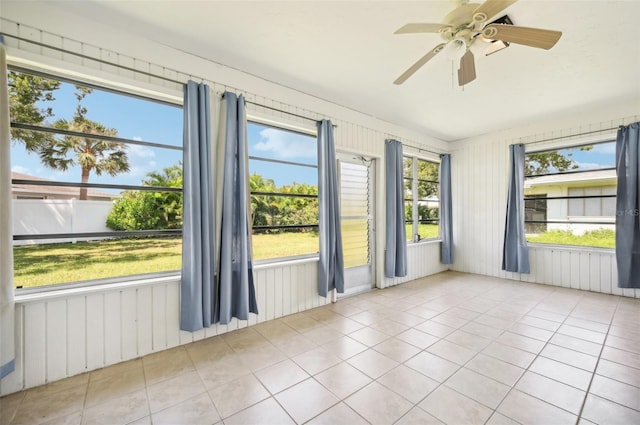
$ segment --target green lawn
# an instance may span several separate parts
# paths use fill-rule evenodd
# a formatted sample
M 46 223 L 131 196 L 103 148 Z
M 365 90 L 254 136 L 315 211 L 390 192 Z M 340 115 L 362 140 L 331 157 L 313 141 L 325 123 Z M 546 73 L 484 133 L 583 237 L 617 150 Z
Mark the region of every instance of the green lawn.
M 418 232 L 422 240 L 423 239 L 428 239 L 437 238 L 439 235 L 439 224 L 419 224 L 418 228 Z M 406 228 L 406 232 L 407 240 L 413 240 L 412 229 L 412 225 L 407 223 Z
M 30 287 L 147 273 L 179 270 L 181 266 L 181 258 L 182 240 L 173 238 L 157 238 L 153 239 L 128 239 L 87 242 L 50 244 L 14 247 L 14 283 L 16 287 Z M 253 235 L 254 260 L 319 252 L 318 236 L 312 233 L 291 233 L 276 235 Z
M 181 259 L 181 239 L 171 238 L 161 238 L 157 239 L 127 239 L 90 242 L 64 243 L 14 247 L 14 282 L 15 286 L 29 287 L 138 274 L 176 270 L 180 269 Z
M 608 248 L 615 248 L 615 232 L 612 230 L 604 229 L 594 230 L 595 231 L 586 232 L 582 235 L 578 236 L 568 231 L 548 231 L 535 236 L 527 236 L 527 241 L 534 243 L 542 243 L 562 245 L 567 245 L 586 246 Z
M 109 240 L 89 242 L 50 244 L 14 247 L 15 286 L 30 287 L 139 274 L 179 270 L 181 266 L 181 240 L 173 238 L 158 238 L 150 239 L 133 239 Z M 253 235 L 253 255 L 256 260 L 317 253 L 319 249 L 318 235 L 311 233 L 285 233 L 283 234 L 263 234 Z M 353 223 L 343 228 L 343 242 L 345 250 L 345 267 L 367 263 L 368 255 L 362 241 L 361 232 L 362 223 Z M 421 224 L 419 229 L 422 239 L 438 237 L 438 226 L 433 224 Z M 410 226 L 407 231 L 409 236 L 411 232 Z

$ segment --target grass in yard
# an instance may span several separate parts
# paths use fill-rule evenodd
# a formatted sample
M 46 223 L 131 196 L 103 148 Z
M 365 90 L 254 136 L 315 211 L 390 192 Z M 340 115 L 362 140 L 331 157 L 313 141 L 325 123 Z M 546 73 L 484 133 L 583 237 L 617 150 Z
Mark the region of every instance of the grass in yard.
M 431 239 L 439 237 L 439 224 L 419 224 L 418 229 L 418 233 L 421 239 Z M 413 240 L 412 228 L 412 224 L 406 224 L 406 232 L 407 240 Z
M 173 238 L 156 238 L 154 239 L 127 239 L 86 242 L 35 245 L 14 247 L 14 282 L 15 286 L 30 287 L 147 273 L 179 270 L 181 266 L 181 239 Z
M 613 230 L 605 229 L 599 229 L 592 231 L 586 232 L 582 235 L 575 235 L 569 231 L 548 231 L 535 236 L 527 236 L 527 241 L 534 243 L 542 243 L 562 245 L 571 245 L 597 247 L 608 248 L 615 248 L 615 233 Z
M 182 242 L 180 238 L 156 238 L 152 239 L 127 239 L 69 243 L 47 244 L 14 247 L 14 283 L 16 287 L 32 287 L 150 273 L 180 270 Z M 253 247 L 255 260 L 314 253 L 318 252 L 319 247 L 318 236 L 312 233 L 287 233 L 270 235 L 253 235 Z
M 271 234 L 256 234 L 252 236 L 253 246 L 253 254 L 254 260 L 269 259 L 288 256 L 311 254 L 319 252 L 319 240 L 318 235 L 312 232 L 306 233 L 293 233 Z

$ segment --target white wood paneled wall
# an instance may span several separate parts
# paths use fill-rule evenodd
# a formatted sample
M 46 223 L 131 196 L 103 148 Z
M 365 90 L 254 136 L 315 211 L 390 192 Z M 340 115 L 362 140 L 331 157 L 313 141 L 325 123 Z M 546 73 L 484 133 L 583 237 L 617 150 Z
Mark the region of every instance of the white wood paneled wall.
M 617 288 L 617 271 L 614 250 L 538 245 L 530 246 L 531 273 L 526 275 L 501 271 L 505 214 L 508 178 L 508 145 L 515 143 L 525 143 L 606 129 L 635 122 L 638 118 L 637 104 L 620 107 L 621 112 L 612 108 L 607 112 L 600 110 L 590 115 L 570 117 L 562 121 L 492 134 L 454 143 L 452 147 L 452 173 L 454 249 L 455 263 L 452 270 L 511 279 L 634 297 L 640 297 L 640 290 Z M 580 142 L 580 135 L 567 141 L 574 144 Z M 614 115 L 609 121 L 600 120 L 608 114 Z M 548 127 L 563 129 L 547 131 Z
M 388 287 L 393 286 L 423 277 L 438 273 L 449 269 L 449 265 L 444 265 L 440 263 L 441 249 L 441 242 L 421 242 L 409 244 L 407 248 L 407 276 L 399 278 L 390 279 L 385 277 L 382 287 Z

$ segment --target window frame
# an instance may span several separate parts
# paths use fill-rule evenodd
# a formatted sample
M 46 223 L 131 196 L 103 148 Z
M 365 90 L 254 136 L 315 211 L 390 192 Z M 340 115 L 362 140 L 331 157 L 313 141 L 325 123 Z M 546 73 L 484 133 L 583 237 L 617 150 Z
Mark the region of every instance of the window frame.
M 183 110 L 182 100 L 158 91 L 140 89 L 128 84 L 120 84 L 115 81 L 107 81 L 101 79 L 97 82 L 88 76 L 75 74 L 71 77 L 71 71 L 56 68 L 43 71 L 34 66 L 25 67 L 19 64 L 9 63 L 7 67 L 9 71 L 55 80 L 63 83 L 81 86 L 112 94 L 177 108 Z M 24 295 L 74 289 L 177 276 L 181 269 L 134 274 L 56 283 L 30 287 L 14 287 L 15 295 Z M 27 234 L 16 234 L 12 232 L 12 240 L 68 239 L 70 241 L 77 238 L 112 238 L 116 240 L 134 236 L 179 235 L 182 241 L 182 227 L 181 229 L 126 231 Z M 84 137 L 88 135 L 92 139 L 121 143 L 127 146 L 134 145 L 160 149 L 183 151 L 183 141 L 176 145 L 86 133 L 10 121 L 10 127 L 30 131 L 37 131 L 56 135 Z M 11 179 L 11 184 L 27 184 L 45 187 L 50 186 L 79 188 L 94 188 L 183 193 L 183 188 L 136 185 L 71 182 L 51 180 Z
M 405 159 L 411 159 L 411 177 L 404 176 L 404 165 L 403 168 L 403 188 L 404 190 L 406 180 L 411 180 L 411 198 L 403 197 L 404 203 L 411 202 L 412 208 L 412 218 L 411 222 L 406 220 L 406 210 L 405 213 L 405 225 L 411 223 L 412 231 L 411 239 L 407 238 L 407 244 L 413 244 L 423 242 L 431 242 L 441 240 L 440 231 L 440 199 L 441 185 L 439 180 L 435 181 L 427 180 L 418 178 L 419 168 L 419 161 L 423 161 L 432 164 L 436 164 L 439 170 L 441 161 L 431 158 L 429 158 L 415 154 L 411 154 L 403 153 L 403 165 Z M 426 202 L 438 203 L 438 219 L 432 219 L 420 220 L 419 215 L 419 203 L 426 200 L 419 198 L 419 184 L 420 182 L 437 184 L 438 190 L 438 201 L 430 200 Z M 436 237 L 426 238 L 419 236 L 419 225 L 423 223 L 425 224 L 434 223 L 438 223 L 438 234 Z
M 571 187 L 567 186 L 567 194 L 562 196 L 549 196 L 547 192 L 543 195 L 539 194 L 526 194 L 526 185 L 527 179 L 539 177 L 568 175 L 599 171 L 607 171 L 616 170 L 614 157 L 614 163 L 613 167 L 607 167 L 577 170 L 557 171 L 546 173 L 527 175 L 525 169 L 525 189 L 522 194 L 526 212 L 527 201 L 545 201 L 546 207 L 546 220 L 528 220 L 524 218 L 525 229 L 529 225 L 534 225 L 563 224 L 592 225 L 609 226 L 616 223 L 605 220 L 570 220 L 571 217 L 581 217 L 569 215 L 571 199 L 580 199 L 583 203 L 588 199 L 599 199 L 601 204 L 601 211 L 605 199 L 616 198 L 616 195 L 568 195 Z M 572 143 L 553 143 L 541 148 L 533 150 L 525 150 L 525 165 L 528 155 L 572 149 L 601 144 L 613 143 L 615 146 L 615 134 L 604 134 L 581 139 Z M 548 219 L 549 208 L 546 201 L 566 200 L 566 220 Z M 538 246 L 545 246 L 588 249 L 616 250 L 612 248 L 591 245 L 582 245 L 536 242 L 531 242 L 527 239 L 526 243 Z M 597 184 L 593 185 L 572 187 L 585 189 L 592 188 L 611 188 L 611 184 Z M 584 216 L 582 217 L 604 218 L 610 216 Z M 617 188 L 617 176 L 613 187 Z

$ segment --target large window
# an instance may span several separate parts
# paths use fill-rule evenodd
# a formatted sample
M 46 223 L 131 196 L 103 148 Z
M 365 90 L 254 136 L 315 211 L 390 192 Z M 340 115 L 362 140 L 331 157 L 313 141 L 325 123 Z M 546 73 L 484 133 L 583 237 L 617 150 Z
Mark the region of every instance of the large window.
M 611 248 L 615 246 L 615 206 L 616 200 L 615 141 L 606 141 L 585 145 L 526 153 L 525 159 L 525 224 L 528 242 L 570 245 L 578 245 Z
M 405 216 L 407 240 L 416 242 L 425 239 L 433 239 L 439 237 L 439 164 L 419 158 L 406 156 L 402 159 L 404 163 L 403 172 L 405 195 Z
M 249 160 L 251 195 L 251 216 L 253 231 L 253 255 L 255 260 L 259 260 L 315 254 L 319 251 L 318 226 L 319 214 L 318 199 L 317 142 L 316 137 L 275 127 L 249 122 L 248 127 Z
M 178 106 L 86 85 L 54 76 L 12 70 L 8 74 L 12 143 L 11 147 L 15 286 L 23 288 L 91 281 L 97 282 L 126 276 L 177 271 L 181 266 L 182 199 L 182 109 Z

